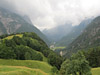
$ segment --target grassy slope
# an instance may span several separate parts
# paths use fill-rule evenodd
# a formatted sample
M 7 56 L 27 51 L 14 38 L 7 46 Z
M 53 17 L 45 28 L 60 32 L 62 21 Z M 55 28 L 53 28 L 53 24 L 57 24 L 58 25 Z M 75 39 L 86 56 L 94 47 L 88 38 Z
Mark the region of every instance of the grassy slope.
M 15 70 L 13 72 L 17 74 L 15 75 L 19 75 L 16 73 L 22 73 L 22 75 L 24 75 L 24 73 L 27 73 L 25 75 L 27 74 L 27 75 L 31 75 L 31 73 L 35 73 L 33 72 L 37 73 L 41 73 L 39 74 L 34 74 L 37 75 L 51 75 L 51 73 L 52 65 L 51 67 L 48 63 L 44 62 L 37 61 L 31 60 L 8 60 L 0 59 L 0 66 L 1 70 L 0 68 L 0 73 L 7 73 L 5 72 L 6 70 L 8 74 L 9 71 L 9 73 L 8 75 L 12 75 L 10 74 L 11 72 L 12 74 L 12 70 Z M 25 68 L 20 68 L 23 67 Z M 11 71 L 10 73 L 9 70 Z M 29 72 L 30 74 L 28 74 Z
M 51 73 L 52 65 L 51 67 L 48 63 L 44 62 L 37 61 L 31 60 L 8 60 L 0 59 L 0 75 L 51 75 Z M 100 68 L 93 68 L 92 71 L 92 75 L 100 75 Z
M 48 75 L 48 74 L 38 69 L 33 69 L 25 67 L 17 66 L 0 66 L 0 75 Z
M 11 39 L 15 36 L 23 37 L 22 36 L 24 35 L 20 34 L 15 34 L 17 35 L 12 35 L 5 38 L 3 39 Z
M 93 68 L 92 71 L 92 75 L 100 75 L 100 68 Z
M 35 51 L 39 53 L 43 56 L 43 60 L 44 62 L 37 61 L 33 60 L 8 60 L 0 59 L 0 75 L 51 75 L 51 72 L 52 66 L 51 66 L 47 63 L 47 59 L 41 52 Z M 24 35 L 20 34 L 15 34 L 17 35 L 12 35 L 5 38 L 3 40 L 7 39 L 11 39 L 14 37 L 12 36 L 17 36 L 21 37 Z

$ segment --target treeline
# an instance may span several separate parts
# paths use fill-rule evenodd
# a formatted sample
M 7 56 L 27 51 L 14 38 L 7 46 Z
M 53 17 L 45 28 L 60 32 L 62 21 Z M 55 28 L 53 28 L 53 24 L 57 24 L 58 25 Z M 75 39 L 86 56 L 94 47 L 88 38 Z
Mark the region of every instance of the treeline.
M 96 67 L 100 67 L 100 46 L 97 47 L 88 49 L 87 51 L 83 51 L 84 54 L 86 58 L 89 63 L 90 66 L 94 68 Z
M 24 32 L 26 33 L 21 33 L 19 34 L 23 36 L 22 37 L 16 36 L 17 34 L 6 35 L 0 36 L 1 40 L 0 41 L 0 58 L 5 59 L 10 59 L 25 60 L 36 60 L 43 61 L 43 55 L 48 58 L 48 62 L 52 65 L 58 68 L 59 69 L 60 69 L 60 65 L 61 65 L 63 60 L 62 57 L 61 57 L 48 48 L 48 47 L 43 40 L 40 40 L 42 39 L 35 34 L 36 33 L 32 33 Z M 13 36 L 13 38 L 9 39 L 5 39 L 6 37 L 10 37 L 8 36 Z M 42 53 L 39 53 L 40 52 Z
M 76 75 L 92 75 L 91 72 L 91 68 L 93 68 L 100 67 L 100 45 L 99 47 L 91 48 L 87 50 L 81 50 L 74 54 L 68 59 L 65 60 L 61 66 L 60 73 L 60 75 L 71 75 L 69 74 Z

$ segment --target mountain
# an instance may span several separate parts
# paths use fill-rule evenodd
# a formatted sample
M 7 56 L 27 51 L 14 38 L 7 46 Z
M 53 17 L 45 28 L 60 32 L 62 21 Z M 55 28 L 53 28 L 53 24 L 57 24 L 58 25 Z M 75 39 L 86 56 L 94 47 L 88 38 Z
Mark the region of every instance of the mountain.
M 27 15 L 23 15 L 25 16 L 22 16 L 25 21 L 32 25 L 33 25 L 30 19 Z
M 77 38 L 67 47 L 65 51 L 66 51 L 66 55 L 65 53 L 66 56 L 70 56 L 71 54 L 78 51 L 79 50 L 81 50 L 95 47 L 100 46 L 100 41 L 99 43 L 100 39 L 100 16 L 96 18 L 88 25 L 89 26 L 85 28 L 85 29 L 78 38 Z
M 50 40 L 54 42 L 58 41 L 64 36 L 70 32 L 72 28 L 72 25 L 70 24 L 65 24 L 63 25 L 57 26 L 51 29 L 46 29 L 42 31 Z
M 29 17 L 26 16 L 22 17 L 21 16 L 6 9 L 0 8 L 0 35 L 5 34 L 9 34 L 23 32 L 34 32 L 38 35 L 49 45 L 49 42 L 45 35 L 38 29 L 34 26 L 29 18 Z
M 88 19 L 86 19 L 81 22 L 78 26 L 74 26 L 71 31 L 67 34 L 65 35 L 67 36 L 65 36 L 60 40 L 56 43 L 56 46 L 67 46 L 80 35 L 87 26 L 92 20 L 92 18 Z

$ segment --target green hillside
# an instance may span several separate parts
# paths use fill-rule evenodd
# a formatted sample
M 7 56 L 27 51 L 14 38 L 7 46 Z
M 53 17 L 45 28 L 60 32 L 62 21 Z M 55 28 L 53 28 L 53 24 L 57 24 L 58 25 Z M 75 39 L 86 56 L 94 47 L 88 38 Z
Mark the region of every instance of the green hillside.
M 14 75 L 18 75 L 19 74 L 24 75 L 26 72 L 26 75 L 33 75 L 32 73 L 34 73 L 34 75 L 46 75 L 51 75 L 52 71 L 51 73 L 52 65 L 51 67 L 48 63 L 44 62 L 37 61 L 31 60 L 6 60 L 0 59 L 0 74 L 7 75 L 5 74 L 11 75 L 9 74 Z
M 100 68 L 93 68 L 92 71 L 92 75 L 99 75 L 100 73 Z
M 39 69 L 34 69 L 22 66 L 0 66 L 0 75 L 51 75 L 51 73 L 46 73 Z M 92 68 L 92 75 L 99 75 L 100 73 L 100 68 Z
M 32 69 L 24 67 L 14 66 L 0 66 L 1 72 L 0 70 L 0 75 L 49 75 L 47 73 L 43 72 L 40 70 L 36 69 Z
M 13 35 L 5 37 L 3 40 L 7 39 L 8 40 L 12 39 L 14 36 L 17 36 L 21 38 L 24 36 L 21 34 L 15 34 L 17 35 Z
M 60 69 L 60 67 L 62 63 L 63 60 L 61 56 L 58 55 L 48 48 L 48 47 L 44 41 L 34 33 L 30 32 L 31 33 L 27 32 L 24 32 L 26 33 L 21 33 L 8 35 L 4 35 L 0 36 L 1 40 L 0 38 L 0 58 L 3 59 L 10 59 L 25 60 L 34 60 L 43 61 L 48 63 L 52 65 L 53 66 L 54 66 L 58 69 Z

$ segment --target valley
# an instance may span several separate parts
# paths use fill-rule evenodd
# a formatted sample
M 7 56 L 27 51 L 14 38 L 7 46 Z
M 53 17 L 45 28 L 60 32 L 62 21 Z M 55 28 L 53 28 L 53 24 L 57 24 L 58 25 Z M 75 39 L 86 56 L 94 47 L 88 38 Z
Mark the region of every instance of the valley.
M 97 9 L 100 4 L 98 6 L 99 1 L 95 0 L 90 2 L 89 0 L 85 2 L 85 0 L 83 2 L 82 0 L 78 1 L 79 2 L 73 0 L 69 1 L 70 0 L 64 1 L 58 0 L 52 1 L 54 0 L 42 0 L 44 1 L 36 0 L 28 0 L 11 0 L 13 1 L 7 0 L 3 0 L 1 1 L 0 2 L 0 75 L 100 75 L 100 18 L 99 9 Z M 87 2 L 88 1 L 91 3 Z M 90 9 L 95 9 L 93 10 Z

